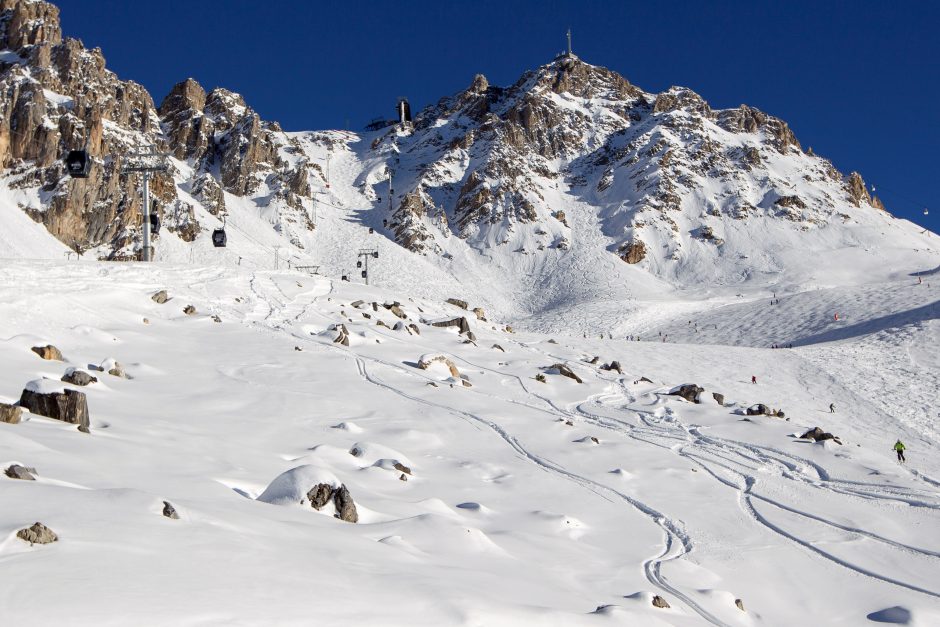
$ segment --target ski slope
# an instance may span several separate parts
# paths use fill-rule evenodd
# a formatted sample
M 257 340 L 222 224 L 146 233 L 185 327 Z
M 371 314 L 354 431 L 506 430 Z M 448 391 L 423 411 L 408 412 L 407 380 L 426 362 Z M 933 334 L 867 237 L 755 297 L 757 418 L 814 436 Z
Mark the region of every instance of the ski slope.
M 624 313 L 624 329 L 646 324 L 643 341 L 559 333 L 511 332 L 487 309 L 488 322 L 443 301 L 447 289 L 430 281 L 409 292 L 380 279 L 421 273 L 422 265 L 395 267 L 383 248 L 389 266 L 371 287 L 303 273 L 225 264 L 121 264 L 84 261 L 12 261 L 0 266 L 0 402 L 15 402 L 27 382 L 116 359 L 127 368 L 128 380 L 93 371 L 100 381 L 87 387 L 92 433 L 29 413 L 18 425 L 0 424 L 0 466 L 17 463 L 37 469 L 36 482 L 0 478 L 0 562 L 9 576 L 0 597 L 0 624 L 200 624 L 563 625 L 634 624 L 652 625 L 935 624 L 940 620 L 940 460 L 936 435 L 938 392 L 936 289 L 910 280 L 783 295 L 768 323 L 756 313 L 771 307 L 756 291 L 739 304 L 706 298 L 662 298 L 659 327 Z M 306 490 L 322 480 L 347 485 L 360 520 L 349 524 L 299 502 Z M 55 544 L 29 546 L 14 533 L 39 520 L 60 535 Z M 446 355 L 472 385 L 467 388 L 442 365 L 423 370 L 416 363 L 425 355 Z M 428 323 L 466 315 L 476 342 Z M 816 444 L 793 437 L 816 425 L 841 437 L 843 444 Z M 706 389 L 700 405 L 666 394 L 677 385 L 694 382 Z M 66 362 L 43 361 L 29 348 L 49 342 L 61 349 Z M 787 419 L 742 415 L 757 402 L 785 410 Z M 711 335 L 681 335 L 691 309 L 702 333 L 708 321 L 718 325 Z M 766 349 L 766 339 L 784 333 L 795 336 L 793 350 Z M 411 334 L 383 304 L 396 302 L 421 334 Z M 908 465 L 898 465 L 890 448 L 897 437 L 908 445 Z M 833 328 L 822 315 L 838 303 L 847 325 Z M 564 362 L 584 381 L 581 385 L 549 368 Z M 349 347 L 334 343 L 337 323 L 349 329 Z M 161 516 L 164 499 L 179 511 L 179 521 Z M 623 375 L 597 367 L 612 359 L 623 364 Z M 149 296 L 166 288 L 172 300 L 158 306 Z M 653 594 L 666 599 L 669 610 L 652 606 Z M 395 462 L 411 469 L 404 482 Z

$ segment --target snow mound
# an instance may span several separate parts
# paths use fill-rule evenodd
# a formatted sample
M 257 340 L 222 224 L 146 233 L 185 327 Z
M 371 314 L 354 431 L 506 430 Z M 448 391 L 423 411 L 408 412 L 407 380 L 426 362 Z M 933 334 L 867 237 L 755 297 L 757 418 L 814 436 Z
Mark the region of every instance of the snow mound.
M 342 483 L 332 472 L 321 467 L 310 465 L 303 465 L 286 471 L 275 478 L 257 498 L 258 501 L 276 505 L 302 505 L 306 500 L 306 495 L 311 488 L 319 484 L 327 484 L 335 489 L 339 488 Z

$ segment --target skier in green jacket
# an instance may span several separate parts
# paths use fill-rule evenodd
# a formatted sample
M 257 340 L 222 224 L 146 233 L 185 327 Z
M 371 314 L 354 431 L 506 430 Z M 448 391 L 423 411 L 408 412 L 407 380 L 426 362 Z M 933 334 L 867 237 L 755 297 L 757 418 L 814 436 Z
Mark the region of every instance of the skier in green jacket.
M 897 452 L 898 462 L 906 462 L 904 455 L 905 445 L 898 439 L 896 443 L 893 448 Z

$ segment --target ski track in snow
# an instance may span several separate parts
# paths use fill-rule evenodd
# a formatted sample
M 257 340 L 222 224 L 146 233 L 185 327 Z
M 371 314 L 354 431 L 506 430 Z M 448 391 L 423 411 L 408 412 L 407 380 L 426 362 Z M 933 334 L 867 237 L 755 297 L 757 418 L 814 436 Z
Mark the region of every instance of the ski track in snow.
M 752 473 L 759 467 L 778 467 L 785 478 L 837 493 L 873 500 L 897 500 L 909 505 L 940 510 L 940 501 L 926 502 L 923 495 L 880 484 L 863 484 L 833 480 L 823 468 L 810 460 L 781 451 L 703 435 L 699 427 L 682 425 L 675 412 L 670 411 L 672 429 L 664 430 L 654 422 L 657 418 L 653 412 L 634 410 L 651 433 L 646 435 L 674 441 L 669 446 L 635 436 L 635 427 L 619 420 L 614 424 L 584 409 L 584 405 L 600 399 L 588 399 L 576 404 L 575 412 L 560 408 L 550 400 L 531 394 L 520 377 L 512 375 L 521 389 L 549 406 L 523 405 L 563 419 L 577 415 L 600 427 L 618 432 L 634 440 L 660 446 L 692 461 L 719 482 L 737 491 L 741 507 L 754 522 L 800 546 L 857 573 L 934 597 L 940 598 L 939 592 L 884 576 L 831 554 L 776 525 L 759 513 L 754 504 L 755 500 L 834 528 L 864 537 L 914 555 L 940 560 L 940 553 L 904 544 L 865 530 L 840 524 L 784 504 L 754 492 L 759 483 L 755 475 L 735 469 L 732 465 L 744 466 L 729 455 L 746 460 Z M 708 622 L 718 625 L 726 624 L 667 581 L 661 570 L 662 563 L 681 558 L 694 550 L 694 542 L 681 523 L 637 499 L 571 471 L 528 450 L 515 436 L 493 421 L 412 395 L 385 383 L 370 373 L 363 356 L 355 356 L 357 370 L 364 381 L 407 399 L 483 425 L 497 435 L 522 457 L 545 470 L 572 481 L 603 498 L 610 495 L 626 502 L 661 528 L 664 536 L 663 552 L 642 564 L 645 574 L 651 584 L 676 598 Z M 308 310 L 309 305 L 298 307 L 288 302 L 282 290 L 272 282 L 280 297 L 273 300 L 286 311 L 300 311 L 294 315 L 281 315 L 278 319 L 296 321 Z M 450 355 L 454 360 L 479 368 L 486 368 L 458 356 Z M 375 365 L 396 368 L 397 364 L 370 359 Z M 817 475 L 812 480 L 804 475 L 801 468 L 809 468 Z M 722 478 L 715 466 L 733 475 L 734 479 Z M 252 280 L 252 290 L 261 297 Z M 618 394 L 612 397 L 619 400 L 626 397 Z M 676 435 L 676 428 L 686 436 Z M 709 460 L 709 455 L 723 461 Z M 263 298 L 272 300 L 268 292 Z M 341 347 L 329 347 L 344 352 Z M 616 381 L 622 387 L 622 377 Z

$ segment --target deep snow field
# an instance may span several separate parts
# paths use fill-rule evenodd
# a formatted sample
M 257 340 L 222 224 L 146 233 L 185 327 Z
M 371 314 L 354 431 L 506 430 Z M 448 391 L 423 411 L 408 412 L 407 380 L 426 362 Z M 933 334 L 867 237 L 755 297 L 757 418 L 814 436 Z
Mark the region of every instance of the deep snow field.
M 783 625 L 940 624 L 940 358 L 940 276 L 927 274 L 855 286 L 790 291 L 775 305 L 760 291 L 733 298 L 657 302 L 658 318 L 626 319 L 614 337 L 507 332 L 505 320 L 483 320 L 439 299 L 301 273 L 225 265 L 120 264 L 65 261 L 3 261 L 0 276 L 0 402 L 15 403 L 27 382 L 116 359 L 126 367 L 129 380 L 91 371 L 100 381 L 86 387 L 92 432 L 26 412 L 20 425 L 0 424 L 0 467 L 17 463 L 37 469 L 36 482 L 0 477 L 0 625 L 700 625 Z M 359 513 L 356 525 L 334 518 L 331 504 L 318 511 L 299 501 L 320 482 L 347 486 Z M 58 543 L 31 546 L 14 535 L 39 520 L 59 535 Z M 466 315 L 476 341 L 426 323 Z M 420 357 L 446 355 L 472 385 L 467 388 L 442 365 L 418 369 Z M 666 393 L 683 382 L 705 387 L 700 405 Z M 815 443 L 795 437 L 818 425 L 843 441 Z M 62 350 L 65 362 L 43 360 L 29 349 L 49 342 Z M 755 402 L 785 410 L 786 418 L 742 415 Z M 396 302 L 421 333 L 413 336 L 383 304 Z M 890 447 L 898 437 L 908 445 L 908 464 L 899 466 Z M 564 362 L 583 380 L 582 385 L 547 368 Z M 350 346 L 333 343 L 340 322 L 349 330 Z M 161 516 L 164 499 L 177 508 L 178 521 Z M 164 288 L 172 299 L 160 306 L 149 297 Z M 619 360 L 624 374 L 598 367 Z M 653 607 L 653 595 L 664 597 L 670 609 Z M 791 342 L 795 349 L 770 349 L 769 344 Z M 404 482 L 395 462 L 412 470 Z

